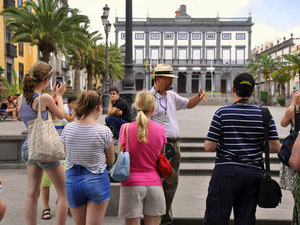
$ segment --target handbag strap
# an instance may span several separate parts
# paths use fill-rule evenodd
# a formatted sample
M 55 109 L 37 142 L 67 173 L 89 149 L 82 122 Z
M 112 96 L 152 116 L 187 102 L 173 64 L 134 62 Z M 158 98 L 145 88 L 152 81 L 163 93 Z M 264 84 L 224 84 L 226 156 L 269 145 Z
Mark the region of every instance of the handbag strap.
M 39 94 L 38 99 L 38 117 L 37 118 L 41 119 L 41 103 L 40 98 L 41 94 Z M 51 121 L 52 121 L 52 115 L 50 111 L 49 110 L 48 108 L 48 120 Z
M 268 108 L 263 107 L 261 108 L 262 112 L 263 121 L 264 131 L 264 145 L 265 159 L 266 169 L 265 171 L 267 175 L 270 175 L 270 166 L 269 149 L 269 126 L 271 119 L 270 113 Z
M 295 122 L 295 131 L 299 131 L 300 125 L 300 116 L 299 105 L 296 106 L 295 104 L 294 108 Z
M 129 123 L 127 123 L 126 126 L 126 135 L 125 133 L 126 137 L 126 140 L 127 152 L 129 152 L 129 142 L 128 133 L 129 127 Z
M 124 134 L 125 132 L 126 143 L 126 149 L 125 147 L 124 150 L 125 152 L 127 147 L 127 151 L 129 152 L 129 148 L 128 137 L 128 131 L 129 123 L 126 123 L 122 131 L 121 140 L 121 144 L 123 141 Z M 126 130 L 126 134 L 125 131 L 125 129 Z

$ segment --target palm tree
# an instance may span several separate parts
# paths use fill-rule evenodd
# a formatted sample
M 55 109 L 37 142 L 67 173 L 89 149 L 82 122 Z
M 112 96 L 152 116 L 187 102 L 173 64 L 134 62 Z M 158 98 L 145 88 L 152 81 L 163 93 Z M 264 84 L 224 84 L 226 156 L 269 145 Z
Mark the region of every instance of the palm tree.
M 288 65 L 284 66 L 283 69 L 288 72 L 288 73 L 294 77 L 297 75 L 295 74 L 299 74 L 299 85 L 300 83 L 300 61 L 298 59 L 298 55 L 296 54 L 284 54 L 283 57 L 285 59 L 288 61 Z
M 85 66 L 87 73 L 87 89 L 90 90 L 93 88 L 93 74 L 95 74 L 95 68 L 99 65 L 99 61 L 97 59 L 98 52 L 97 45 L 97 41 L 101 40 L 102 38 L 100 34 L 98 34 L 98 31 L 94 31 L 96 32 L 88 33 L 87 37 L 89 40 L 87 48 L 87 50 L 84 55 L 83 58 L 83 63 Z
M 80 15 L 73 13 L 69 17 L 68 14 L 71 10 L 67 6 L 59 7 L 59 0 L 38 0 L 38 5 L 33 1 L 27 1 L 23 3 L 23 5 L 16 8 L 12 7 L 7 8 L 1 12 L 1 15 L 6 16 L 10 19 L 6 20 L 6 24 L 13 33 L 11 39 L 12 42 L 23 42 L 38 46 L 39 51 L 41 51 L 43 56 L 42 60 L 49 63 L 50 53 L 54 52 L 56 54 L 59 50 L 63 51 L 65 44 L 71 41 L 81 43 L 80 36 L 81 29 L 77 29 L 76 24 L 85 23 L 89 22 L 88 16 Z M 28 10 L 29 6 L 32 10 Z
M 285 83 L 287 83 L 293 76 L 283 67 L 275 71 L 271 74 L 271 77 L 276 81 L 277 81 L 281 88 L 280 95 L 281 97 L 285 97 Z
M 265 81 L 264 90 L 267 91 L 268 91 L 268 79 L 269 79 L 271 74 L 279 68 L 282 64 L 280 63 L 278 59 L 274 59 L 267 53 L 262 53 L 255 61 L 255 62 L 248 64 L 246 68 L 247 68 L 251 71 L 256 71 L 258 75 L 260 71 L 261 72 Z

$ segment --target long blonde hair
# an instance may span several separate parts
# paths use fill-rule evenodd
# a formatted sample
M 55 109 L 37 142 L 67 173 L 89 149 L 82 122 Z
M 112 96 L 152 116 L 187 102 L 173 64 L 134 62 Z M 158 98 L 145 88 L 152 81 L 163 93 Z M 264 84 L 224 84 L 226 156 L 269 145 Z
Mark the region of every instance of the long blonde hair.
M 144 114 L 150 113 L 151 111 L 155 106 L 155 97 L 152 93 L 147 91 L 148 90 L 144 90 L 137 93 L 135 101 L 135 108 L 137 109 L 138 113 L 136 119 L 137 126 L 138 132 L 137 137 L 139 142 L 146 142 L 148 141 L 146 135 L 147 137 L 148 120 L 147 116 Z

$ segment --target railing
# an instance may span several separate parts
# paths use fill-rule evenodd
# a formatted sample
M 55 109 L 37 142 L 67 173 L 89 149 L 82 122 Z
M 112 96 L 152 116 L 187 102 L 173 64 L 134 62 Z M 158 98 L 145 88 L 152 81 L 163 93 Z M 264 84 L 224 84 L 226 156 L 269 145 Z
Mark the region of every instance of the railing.
M 13 0 L 4 0 L 3 8 L 14 7 L 15 7 L 15 1 Z
M 6 43 L 6 55 L 11 57 L 16 58 L 17 56 L 17 47 L 9 43 Z

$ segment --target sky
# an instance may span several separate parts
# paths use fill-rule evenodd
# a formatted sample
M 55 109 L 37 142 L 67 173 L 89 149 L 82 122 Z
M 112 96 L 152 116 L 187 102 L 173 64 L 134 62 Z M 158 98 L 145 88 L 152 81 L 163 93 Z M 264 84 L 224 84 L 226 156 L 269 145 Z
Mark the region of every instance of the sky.
M 248 17 L 250 12 L 252 16 L 252 21 L 254 24 L 252 27 L 252 48 L 259 46 L 268 41 L 273 41 L 277 39 L 290 38 L 292 32 L 294 37 L 300 37 L 300 0 L 147 0 L 132 0 L 133 8 L 133 18 L 140 18 L 152 17 L 167 18 L 175 18 L 175 10 L 179 8 L 182 3 L 186 5 L 188 14 L 195 18 L 216 17 L 219 12 L 219 17 Z M 109 21 L 113 24 L 116 16 L 123 18 L 125 17 L 125 6 L 126 0 L 68 0 L 69 7 L 79 9 L 80 13 L 88 16 L 91 22 L 90 26 L 92 31 L 97 30 L 105 37 L 101 16 L 103 12 L 103 7 L 107 4 L 110 8 Z M 109 35 L 109 41 L 115 42 L 114 29 L 112 25 L 112 29 Z

